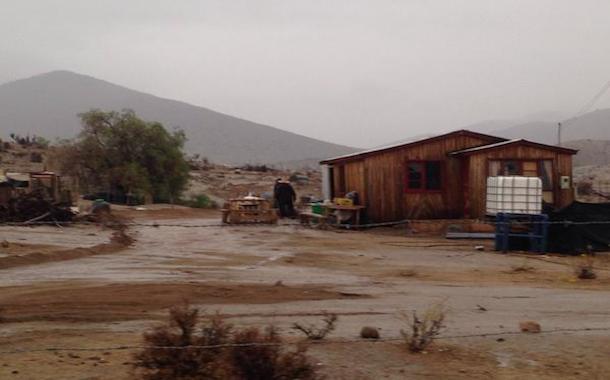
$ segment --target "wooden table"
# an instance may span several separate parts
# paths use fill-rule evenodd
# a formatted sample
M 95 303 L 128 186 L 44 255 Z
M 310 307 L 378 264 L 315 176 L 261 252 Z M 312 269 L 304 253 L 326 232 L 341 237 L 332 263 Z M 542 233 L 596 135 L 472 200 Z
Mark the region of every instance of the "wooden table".
M 352 213 L 354 217 L 354 225 L 359 227 L 360 223 L 360 218 L 361 210 L 365 208 L 365 206 L 355 205 L 350 206 L 331 204 L 324 204 L 323 206 L 325 210 L 325 215 L 328 216 L 332 213 L 331 212 L 336 210 L 343 211 L 348 211 Z M 337 217 L 337 225 L 341 224 L 340 220 Z

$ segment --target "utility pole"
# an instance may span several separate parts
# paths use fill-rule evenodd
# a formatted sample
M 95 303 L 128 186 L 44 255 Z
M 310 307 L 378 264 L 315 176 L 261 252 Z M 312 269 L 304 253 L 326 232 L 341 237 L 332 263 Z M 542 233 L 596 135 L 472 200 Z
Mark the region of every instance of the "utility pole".
M 610 81 L 608 81 L 594 97 L 580 109 L 580 111 L 572 117 L 568 119 L 562 120 L 566 125 L 570 123 L 579 117 L 590 111 L 595 104 L 610 88 Z M 561 134 L 562 124 L 563 123 L 559 122 L 557 132 L 558 145 L 561 146 Z

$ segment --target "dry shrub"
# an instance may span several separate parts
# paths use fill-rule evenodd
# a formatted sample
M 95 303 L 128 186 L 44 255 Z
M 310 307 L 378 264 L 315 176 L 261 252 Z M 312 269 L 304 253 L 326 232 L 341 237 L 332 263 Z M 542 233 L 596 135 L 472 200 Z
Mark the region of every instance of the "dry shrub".
M 272 327 L 267 327 L 264 332 L 257 328 L 246 329 L 238 332 L 234 335 L 233 344 L 242 346 L 231 348 L 230 363 L 233 370 L 233 378 L 237 379 L 258 380 L 272 380 L 295 379 L 305 380 L 318 378 L 314 366 L 310 364 L 306 355 L 307 346 L 301 345 L 293 352 L 283 352 L 282 348 L 283 342 L 276 329 Z
M 594 265 L 595 261 L 593 255 L 582 255 L 578 260 L 575 269 L 574 269 L 576 277 L 579 279 L 593 279 L 597 278 L 597 276 L 594 269 Z
M 136 354 L 134 366 L 137 374 L 141 379 L 150 380 L 241 379 L 246 380 L 302 379 L 306 380 L 318 378 L 306 355 L 307 346 L 300 346 L 295 352 L 286 352 L 283 341 L 275 328 L 269 327 L 262 332 L 257 328 L 235 330 L 218 315 L 207 318 L 203 326 L 198 328 L 199 311 L 187 305 L 170 309 L 169 325 L 159 327 L 143 336 L 148 347 Z
M 293 323 L 292 329 L 299 331 L 305 334 L 308 339 L 313 340 L 322 340 L 331 332 L 336 328 L 336 323 L 338 319 L 337 315 L 333 313 L 325 313 L 323 320 L 323 327 L 318 327 L 315 325 L 311 325 L 305 326 L 299 323 Z
M 404 315 L 405 319 L 407 319 L 409 327 L 409 332 L 401 329 L 401 333 L 408 347 L 411 352 L 422 352 L 427 348 L 440 333 L 441 330 L 445 327 L 443 323 L 445 318 L 446 311 L 442 305 L 436 305 L 427 309 L 422 320 L 419 318 L 416 311 L 414 311 L 410 319 L 408 315 Z
M 111 239 L 112 242 L 127 247 L 132 245 L 136 240 L 129 232 L 128 220 L 113 214 L 109 212 L 104 212 L 90 215 L 90 221 L 100 224 L 110 229 L 114 230 Z
M 136 355 L 134 366 L 141 371 L 141 378 L 147 380 L 194 379 L 220 379 L 225 378 L 226 372 L 222 358 L 222 348 L 202 348 L 197 346 L 221 345 L 228 343 L 232 327 L 228 325 L 218 316 L 211 317 L 198 333 L 197 326 L 199 315 L 199 310 L 190 308 L 186 305 L 170 309 L 169 325 L 156 327 L 152 332 L 144 334 L 144 339 L 148 347 Z M 172 349 L 166 347 L 177 347 Z
M 525 273 L 534 272 L 535 268 L 529 265 L 528 264 L 527 260 L 524 260 L 520 265 L 512 266 L 511 271 L 513 273 Z
M 37 152 L 31 152 L 30 155 L 30 162 L 35 163 L 42 163 L 43 161 L 43 157 L 41 153 Z
M 416 277 L 418 274 L 416 270 L 411 269 L 407 269 L 400 272 L 399 275 L 402 277 Z
M 583 181 L 576 184 L 577 192 L 578 195 L 589 195 L 593 194 L 593 185 L 591 182 Z

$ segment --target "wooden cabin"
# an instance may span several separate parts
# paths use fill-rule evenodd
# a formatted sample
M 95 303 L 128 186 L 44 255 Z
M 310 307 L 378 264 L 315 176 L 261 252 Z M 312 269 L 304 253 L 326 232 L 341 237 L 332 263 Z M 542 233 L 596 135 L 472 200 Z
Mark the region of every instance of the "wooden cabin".
M 398 221 L 404 219 L 465 218 L 479 218 L 485 216 L 486 180 L 488 176 L 507 175 L 536 176 L 542 178 L 545 201 L 557 207 L 564 207 L 573 201 L 572 176 L 572 156 L 578 152 L 572 149 L 536 143 L 524 140 L 512 140 L 465 130 L 459 130 L 445 134 L 411 142 L 346 155 L 321 161 L 322 166 L 325 198 L 341 197 L 352 190 L 358 192 L 361 204 L 365 206 L 365 215 L 370 222 Z

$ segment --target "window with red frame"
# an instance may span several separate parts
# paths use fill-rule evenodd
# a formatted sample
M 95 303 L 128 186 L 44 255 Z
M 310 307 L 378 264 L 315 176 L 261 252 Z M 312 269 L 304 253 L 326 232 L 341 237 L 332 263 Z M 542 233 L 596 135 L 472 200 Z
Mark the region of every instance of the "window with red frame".
M 436 192 L 441 190 L 442 184 L 441 165 L 440 161 L 407 161 L 406 186 L 406 191 L 415 192 Z

